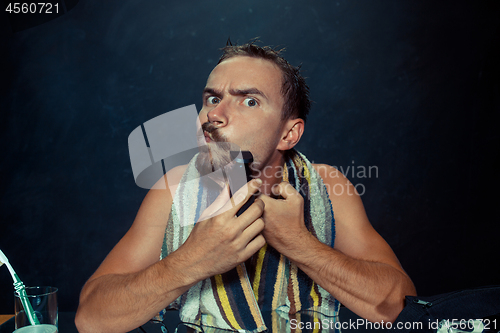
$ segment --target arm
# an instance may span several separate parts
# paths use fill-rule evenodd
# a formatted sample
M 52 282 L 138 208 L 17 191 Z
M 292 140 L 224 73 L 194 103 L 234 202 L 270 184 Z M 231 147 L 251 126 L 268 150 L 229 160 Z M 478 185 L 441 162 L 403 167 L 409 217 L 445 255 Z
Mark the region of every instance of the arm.
M 235 213 L 259 186 L 250 187 L 247 195 L 242 191 L 236 192 L 234 202 L 239 202 L 233 208 L 227 196 L 222 195 L 216 200 L 222 204 L 221 213 L 196 224 L 186 242 L 177 250 L 162 260 L 158 261 L 160 251 L 172 201 L 168 190 L 150 190 L 143 202 L 132 227 L 113 249 L 82 289 L 79 306 L 75 321 L 80 332 L 124 332 L 135 328 L 146 322 L 196 283 L 213 275 L 225 272 L 243 262 L 265 244 L 264 238 L 260 235 L 264 225 L 261 216 L 264 206 L 259 199 L 243 214 L 236 219 Z
M 285 200 L 274 200 L 268 197 L 262 198 L 266 205 L 264 216 L 266 226 L 263 234 L 267 241 L 281 253 L 285 255 L 310 277 L 347 307 L 362 317 L 372 321 L 394 321 L 404 305 L 404 295 L 415 295 L 414 285 L 401 267 L 391 248 L 373 228 L 369 222 L 360 198 L 353 186 L 340 172 L 329 166 L 322 166 L 318 170 L 326 186 L 335 213 L 336 229 L 335 245 L 333 249 L 322 243 L 309 233 L 303 222 L 303 199 L 289 183 L 281 183 L 277 189 Z

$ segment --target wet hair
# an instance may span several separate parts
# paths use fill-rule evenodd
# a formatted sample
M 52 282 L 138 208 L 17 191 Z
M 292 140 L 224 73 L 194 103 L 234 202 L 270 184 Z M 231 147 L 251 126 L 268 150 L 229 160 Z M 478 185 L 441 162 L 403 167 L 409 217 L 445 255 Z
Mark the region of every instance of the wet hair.
M 255 39 L 242 45 L 233 45 L 228 38 L 226 46 L 221 49 L 223 53 L 219 60 L 218 64 L 232 57 L 239 56 L 248 56 L 256 58 L 260 58 L 268 60 L 275 64 L 281 71 L 283 76 L 282 83 L 281 92 L 284 98 L 284 103 L 282 113 L 282 121 L 289 119 L 302 118 L 305 122 L 310 109 L 311 103 L 309 96 L 309 88 L 305 81 L 305 79 L 300 73 L 300 66 L 297 67 L 293 66 L 281 56 L 284 48 L 278 50 L 268 46 L 259 46 L 254 43 L 259 41 Z

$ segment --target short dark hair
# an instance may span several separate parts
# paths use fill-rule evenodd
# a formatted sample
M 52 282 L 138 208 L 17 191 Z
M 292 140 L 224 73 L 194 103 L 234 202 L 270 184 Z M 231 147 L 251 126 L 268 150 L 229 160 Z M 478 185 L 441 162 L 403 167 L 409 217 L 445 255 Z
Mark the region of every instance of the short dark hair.
M 302 118 L 305 122 L 310 109 L 311 103 L 309 96 L 309 88 L 305 81 L 305 79 L 300 73 L 300 66 L 294 67 L 285 59 L 281 55 L 285 48 L 277 50 L 269 46 L 262 46 L 255 45 L 256 40 L 251 41 L 241 45 L 233 45 L 229 39 L 226 46 L 221 49 L 223 53 L 219 60 L 218 64 L 229 58 L 237 56 L 247 56 L 269 60 L 279 67 L 283 75 L 283 80 L 281 90 L 284 99 L 284 103 L 282 113 L 282 121 L 289 119 Z

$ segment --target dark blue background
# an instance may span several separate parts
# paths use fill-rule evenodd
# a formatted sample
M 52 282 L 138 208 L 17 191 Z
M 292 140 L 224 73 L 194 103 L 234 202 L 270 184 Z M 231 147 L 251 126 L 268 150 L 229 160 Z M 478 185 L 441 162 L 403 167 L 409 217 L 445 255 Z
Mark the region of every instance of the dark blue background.
M 299 149 L 315 162 L 344 168 L 377 166 L 379 177 L 364 178 L 348 175 L 353 183 L 365 186 L 363 198 L 370 221 L 392 247 L 422 296 L 500 282 L 498 271 L 498 192 L 500 180 L 498 175 L 500 87 L 499 1 L 438 1 L 423 0 L 397 1 L 196 1 L 81 0 L 70 12 L 43 24 L 13 34 L 3 8 L 1 14 L 0 167 L 0 246 L 27 285 L 53 285 L 59 287 L 60 311 L 75 311 L 80 289 L 114 245 L 130 227 L 146 191 L 134 185 L 126 141 L 131 131 L 142 123 L 165 112 L 194 103 L 200 110 L 202 88 L 228 37 L 241 43 L 259 35 L 264 44 L 285 46 L 287 59 L 294 65 L 301 64 L 315 102 Z M 0 271 L 0 313 L 13 313 L 13 290 L 8 272 L 4 267 Z

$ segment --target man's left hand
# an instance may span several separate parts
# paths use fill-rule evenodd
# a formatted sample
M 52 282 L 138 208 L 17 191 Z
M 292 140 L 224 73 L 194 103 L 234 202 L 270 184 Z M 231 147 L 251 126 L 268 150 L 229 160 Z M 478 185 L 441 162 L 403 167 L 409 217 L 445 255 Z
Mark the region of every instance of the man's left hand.
M 302 197 L 289 182 L 282 182 L 272 187 L 272 192 L 278 199 L 272 198 L 262 193 L 259 197 L 265 204 L 263 216 L 265 227 L 262 233 L 267 243 L 272 246 L 281 253 L 285 254 L 290 249 L 291 245 L 296 245 L 298 241 L 305 236 L 311 236 L 304 223 L 304 203 Z

